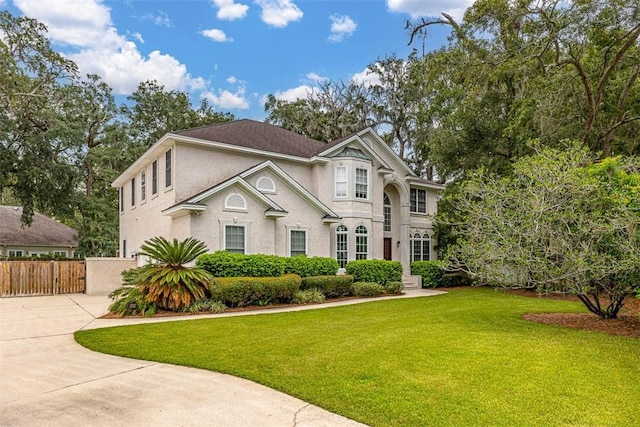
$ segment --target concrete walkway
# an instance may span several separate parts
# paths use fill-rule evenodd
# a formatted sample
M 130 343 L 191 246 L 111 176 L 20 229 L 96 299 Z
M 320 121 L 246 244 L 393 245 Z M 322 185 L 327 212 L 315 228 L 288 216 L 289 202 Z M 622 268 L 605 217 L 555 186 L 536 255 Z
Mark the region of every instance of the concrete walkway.
M 99 319 L 107 310 L 110 300 L 106 297 L 73 294 L 56 296 L 13 298 L 0 298 L 0 427 L 30 426 L 110 426 L 276 426 L 333 427 L 362 425 L 295 398 L 250 381 L 209 371 L 117 357 L 93 352 L 77 344 L 73 338 L 74 330 L 163 321 L 182 321 L 195 318 L 272 313 L 288 309 L 210 315 L 147 319 Z M 443 292 L 426 290 L 408 290 L 401 298 L 435 295 Z M 359 303 L 372 300 L 350 300 L 337 303 L 312 306 L 296 306 L 295 310 Z

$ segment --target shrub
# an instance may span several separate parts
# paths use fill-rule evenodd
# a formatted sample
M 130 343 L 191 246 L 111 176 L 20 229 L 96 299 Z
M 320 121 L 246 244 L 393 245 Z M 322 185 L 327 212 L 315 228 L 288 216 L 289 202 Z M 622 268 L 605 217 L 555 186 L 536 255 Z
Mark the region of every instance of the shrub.
M 191 313 L 199 313 L 203 312 L 210 313 L 222 313 L 228 308 L 224 304 L 216 300 L 208 298 L 204 298 L 194 301 L 188 306 L 183 308 L 183 311 Z
M 413 261 L 410 266 L 412 275 L 418 275 L 422 276 L 422 288 L 435 288 L 444 286 L 444 276 L 446 264 L 442 261 Z
M 277 303 L 290 303 L 293 297 L 300 287 L 301 279 L 299 276 L 291 274 L 278 277 L 241 277 L 215 278 L 211 281 L 209 289 L 211 294 L 211 298 L 219 301 L 230 307 L 239 307 L 253 305 L 265 305 Z
M 302 277 L 330 275 L 334 275 L 337 273 L 339 266 L 337 260 L 332 258 L 320 257 L 313 257 L 309 258 L 305 256 L 296 256 L 285 259 L 285 274 L 296 274 Z
M 402 282 L 400 281 L 396 281 L 392 282 L 389 282 L 385 285 L 383 287 L 385 291 L 385 293 L 390 294 L 398 294 L 403 290 L 404 286 Z
M 325 301 L 325 295 L 318 289 L 313 288 L 299 291 L 295 294 L 292 300 L 292 304 L 299 304 L 322 303 Z
M 385 293 L 385 290 L 383 286 L 377 283 L 373 282 L 354 282 L 353 285 L 353 294 L 357 296 L 377 296 Z
M 249 255 L 217 251 L 217 252 L 203 255 L 198 258 L 196 265 L 206 270 L 215 277 L 281 277 L 284 273 L 284 258 L 275 255 L 253 254 Z
M 374 282 L 383 285 L 387 284 L 388 282 L 401 281 L 402 277 L 402 267 L 401 263 L 397 261 L 377 260 L 354 260 L 346 264 L 346 273 L 354 276 L 354 280 L 357 282 Z
M 339 276 L 331 275 L 327 275 L 323 276 L 314 276 L 302 278 L 301 287 L 302 290 L 311 289 L 316 289 L 322 292 L 327 298 L 340 297 L 351 294 L 354 277 L 350 275 L 343 275 Z
M 157 309 L 155 304 L 146 300 L 146 295 L 140 291 L 138 287 L 125 284 L 111 292 L 108 296 L 115 301 L 109 306 L 109 312 L 117 314 L 121 316 L 131 316 L 135 315 L 152 316 L 156 313 Z M 129 270 L 125 270 L 122 275 L 130 274 Z

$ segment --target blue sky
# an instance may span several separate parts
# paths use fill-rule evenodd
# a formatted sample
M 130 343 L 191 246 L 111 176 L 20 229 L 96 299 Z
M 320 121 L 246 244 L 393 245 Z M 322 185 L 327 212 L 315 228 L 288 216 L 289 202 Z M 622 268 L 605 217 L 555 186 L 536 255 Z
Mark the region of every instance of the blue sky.
M 135 90 L 139 82 L 155 78 L 168 89 L 188 91 L 195 105 L 205 96 L 220 111 L 230 111 L 238 117 L 262 120 L 265 116 L 263 105 L 265 97 L 270 94 L 289 101 L 303 96 L 315 85 L 324 79 L 341 80 L 375 78 L 365 73 L 368 64 L 392 54 L 406 59 L 412 48 L 407 45 L 408 35 L 404 27 L 406 20 L 439 15 L 446 12 L 460 19 L 470 0 L 183 0 L 0 0 L 0 7 L 14 14 L 32 17 L 47 25 L 54 48 L 78 64 L 81 72 L 98 74 L 110 85 L 120 100 Z M 447 29 L 433 27 L 425 48 L 430 51 L 446 42 Z

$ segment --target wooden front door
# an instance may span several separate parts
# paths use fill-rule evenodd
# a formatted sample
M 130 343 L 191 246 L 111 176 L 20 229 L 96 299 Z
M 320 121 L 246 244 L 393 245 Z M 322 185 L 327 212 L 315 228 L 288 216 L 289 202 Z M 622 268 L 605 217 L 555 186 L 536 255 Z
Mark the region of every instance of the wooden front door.
M 390 238 L 384 238 L 384 259 L 387 260 L 391 260 L 392 258 L 392 239 Z

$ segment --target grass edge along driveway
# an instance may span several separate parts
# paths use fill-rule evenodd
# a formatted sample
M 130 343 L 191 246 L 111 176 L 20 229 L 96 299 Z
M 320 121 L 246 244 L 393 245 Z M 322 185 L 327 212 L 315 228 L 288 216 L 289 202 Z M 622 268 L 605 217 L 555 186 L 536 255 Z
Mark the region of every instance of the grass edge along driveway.
M 436 297 L 374 301 L 364 304 L 296 312 L 149 324 L 82 331 L 76 332 L 76 341 L 90 349 L 115 355 L 207 369 L 250 379 L 342 415 L 373 426 L 529 425 L 606 426 L 640 425 L 640 340 L 594 332 L 578 331 L 523 321 L 522 314 L 534 312 L 584 312 L 580 303 L 520 297 L 482 288 L 464 288 Z

